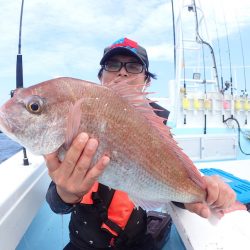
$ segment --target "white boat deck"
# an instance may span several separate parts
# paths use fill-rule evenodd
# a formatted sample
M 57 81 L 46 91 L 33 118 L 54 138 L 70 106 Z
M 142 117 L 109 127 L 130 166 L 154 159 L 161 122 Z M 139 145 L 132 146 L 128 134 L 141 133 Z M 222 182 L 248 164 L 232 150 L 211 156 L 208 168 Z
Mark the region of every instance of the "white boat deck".
M 23 167 L 22 162 L 23 156 L 21 151 L 0 165 L 0 250 L 14 250 L 21 239 L 44 201 L 45 196 L 50 180 L 42 157 L 35 156 L 28 152 L 29 160 L 31 164 Z M 250 214 L 246 211 L 237 211 L 227 214 L 216 224 L 212 224 L 209 221 L 187 211 L 170 204 L 168 208 L 178 231 L 185 245 L 186 249 L 191 250 L 212 250 L 216 249 L 233 250 L 238 248 L 242 250 L 249 249 L 250 243 Z M 244 179 L 250 180 L 250 160 L 232 160 L 234 161 L 206 162 L 196 164 L 198 168 L 218 168 L 224 170 Z
M 42 157 L 35 156 L 28 152 L 30 164 L 29 166 L 23 166 L 23 155 L 21 151 L 1 164 L 0 167 L 0 250 L 10 250 L 15 249 L 23 235 L 33 219 L 45 198 L 45 194 L 49 184 L 50 180 Z
M 229 250 L 236 250 L 234 249 L 246 250 L 250 250 L 250 213 L 246 211 L 235 211 L 227 214 L 218 221 L 211 222 L 211 220 L 204 219 L 195 214 L 191 213 L 186 210 L 179 208 L 172 204 L 169 204 L 168 211 L 170 214 L 187 250 L 214 250 L 218 249 Z M 246 180 L 250 180 L 250 160 L 240 160 L 236 161 L 208 162 L 196 164 L 197 168 L 218 168 L 228 172 L 238 177 Z

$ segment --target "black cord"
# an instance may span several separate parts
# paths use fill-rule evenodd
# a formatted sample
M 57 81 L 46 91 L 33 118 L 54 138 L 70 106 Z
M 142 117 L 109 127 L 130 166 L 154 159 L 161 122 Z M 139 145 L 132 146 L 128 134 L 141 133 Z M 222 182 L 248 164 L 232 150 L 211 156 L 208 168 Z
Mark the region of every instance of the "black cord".
M 225 123 L 229 120 L 231 120 L 235 121 L 238 127 L 238 143 L 240 151 L 245 155 L 250 155 L 250 153 L 248 153 L 244 152 L 241 146 L 240 139 L 240 133 L 244 134 L 244 133 L 241 128 L 239 123 L 238 120 L 232 117 L 228 118 L 225 120 L 222 121 Z

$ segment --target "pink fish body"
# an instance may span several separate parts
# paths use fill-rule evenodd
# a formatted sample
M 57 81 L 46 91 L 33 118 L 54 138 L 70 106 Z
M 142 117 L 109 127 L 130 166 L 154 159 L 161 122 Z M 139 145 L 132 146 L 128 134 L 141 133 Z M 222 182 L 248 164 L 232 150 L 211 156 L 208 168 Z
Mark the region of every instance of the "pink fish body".
M 108 154 L 111 158 L 110 164 L 98 181 L 115 189 L 126 191 L 135 203 L 144 207 L 149 203 L 162 204 L 169 201 L 190 202 L 204 201 L 206 196 L 205 185 L 200 174 L 191 161 L 179 147 L 172 137 L 169 128 L 162 123 L 162 119 L 156 116 L 143 96 L 131 92 L 131 86 L 111 84 L 107 87 L 81 80 L 70 78 L 58 78 L 35 85 L 25 89 L 18 89 L 15 94 L 0 110 L 0 129 L 10 137 L 26 147 L 35 154 L 47 154 L 63 148 L 67 149 L 74 138 L 80 132 L 87 132 L 90 136 L 98 139 L 99 145 L 95 161 L 104 154 Z M 140 98 L 130 98 L 135 95 Z

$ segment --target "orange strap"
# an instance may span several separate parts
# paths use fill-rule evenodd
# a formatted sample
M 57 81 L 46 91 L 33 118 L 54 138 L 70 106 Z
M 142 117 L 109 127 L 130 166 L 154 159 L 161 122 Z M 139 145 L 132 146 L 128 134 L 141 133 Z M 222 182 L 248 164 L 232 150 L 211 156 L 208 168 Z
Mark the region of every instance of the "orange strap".
M 134 206 L 133 202 L 129 199 L 128 194 L 122 191 L 116 190 L 113 196 L 110 204 L 108 208 L 108 219 L 112 221 L 116 224 L 121 228 L 124 229 L 129 219 L 132 212 L 133 212 Z M 97 192 L 98 191 L 99 183 L 97 182 L 96 181 L 90 190 L 87 194 L 83 196 L 81 203 L 86 204 L 93 204 L 92 195 L 93 192 Z M 107 230 L 114 235 L 117 236 L 117 233 L 106 225 L 104 222 L 101 227 Z
M 84 195 L 80 203 L 89 204 L 93 204 L 92 195 L 93 192 L 97 192 L 99 184 L 100 183 L 96 182 L 94 184 L 88 193 Z
M 134 204 L 133 203 L 125 192 L 117 190 L 114 194 L 113 198 L 108 209 L 108 218 L 115 223 L 121 228 L 124 229 L 127 223 L 134 208 Z M 100 228 L 104 228 L 110 232 L 117 237 L 117 233 L 106 225 L 104 222 Z

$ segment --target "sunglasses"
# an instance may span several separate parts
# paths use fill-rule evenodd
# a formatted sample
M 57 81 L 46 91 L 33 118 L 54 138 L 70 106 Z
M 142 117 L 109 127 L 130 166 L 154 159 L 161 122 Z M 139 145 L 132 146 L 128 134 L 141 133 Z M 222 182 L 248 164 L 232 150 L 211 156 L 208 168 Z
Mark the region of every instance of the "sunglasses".
M 106 61 L 103 66 L 104 70 L 108 71 L 109 72 L 118 72 L 124 67 L 127 72 L 130 73 L 134 74 L 138 74 L 142 72 L 144 68 L 144 65 L 138 62 L 128 62 L 110 61 Z

